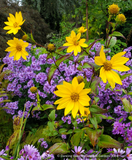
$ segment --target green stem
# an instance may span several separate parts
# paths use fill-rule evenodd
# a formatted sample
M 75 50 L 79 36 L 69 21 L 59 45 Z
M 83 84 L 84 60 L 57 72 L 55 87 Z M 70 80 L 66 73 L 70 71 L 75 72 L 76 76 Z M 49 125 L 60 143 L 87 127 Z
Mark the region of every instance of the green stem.
M 21 125 L 20 128 L 19 137 L 17 145 L 15 152 L 13 156 L 15 159 L 16 160 L 17 160 L 18 156 L 19 156 L 20 146 L 19 147 L 21 139 L 26 125 L 27 119 L 27 117 L 30 112 L 32 108 L 32 106 L 31 106 L 26 117 L 26 118 L 24 122 L 24 126 L 23 123 L 24 116 L 25 110 L 25 106 L 24 109 Z M 23 126 L 23 130 L 22 128 Z M 16 155 L 16 159 L 15 157 Z

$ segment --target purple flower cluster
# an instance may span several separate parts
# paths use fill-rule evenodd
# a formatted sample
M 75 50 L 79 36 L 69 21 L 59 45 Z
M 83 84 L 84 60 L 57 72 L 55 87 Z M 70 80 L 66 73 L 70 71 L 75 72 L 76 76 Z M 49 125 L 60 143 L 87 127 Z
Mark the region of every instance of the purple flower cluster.
M 48 148 L 48 145 L 46 141 L 44 141 L 44 138 L 40 138 L 38 141 L 40 144 L 41 142 L 41 147 L 44 147 L 45 149 Z
M 52 154 L 48 154 L 50 153 L 44 152 L 41 156 L 38 150 L 36 150 L 38 149 L 34 147 L 36 146 L 30 145 L 25 145 L 23 149 L 21 150 L 19 154 L 21 155 L 21 157 L 17 159 L 20 160 L 29 160 L 27 159 L 32 160 L 40 160 L 45 159 L 43 160 L 49 159 L 50 160 L 54 160 L 54 155 Z
M 112 152 L 114 153 L 110 153 L 110 157 L 107 158 L 107 160 L 110 160 L 112 157 L 118 159 L 127 160 L 131 160 L 132 158 L 132 154 L 130 154 L 132 150 L 132 148 L 126 148 L 126 150 L 121 149 L 117 149 L 113 148 L 114 149 L 108 149 L 107 153 L 108 152 L 114 151 Z
M 68 122 L 66 123 L 71 124 L 71 116 L 64 116 L 61 118 L 64 123 Z

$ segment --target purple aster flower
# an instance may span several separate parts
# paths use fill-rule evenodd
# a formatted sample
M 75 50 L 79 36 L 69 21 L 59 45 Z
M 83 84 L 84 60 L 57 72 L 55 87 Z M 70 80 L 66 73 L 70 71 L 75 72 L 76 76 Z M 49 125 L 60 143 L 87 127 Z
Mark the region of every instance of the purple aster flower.
M 41 147 L 48 148 L 48 145 L 46 141 L 44 141 L 41 143 Z
M 32 145 L 25 145 L 23 149 L 24 149 L 22 153 L 24 154 L 23 155 L 23 157 L 27 158 L 26 159 L 34 160 L 38 159 L 36 160 L 42 160 L 40 158 L 40 154 L 36 148 Z M 23 152 L 24 152 L 25 153 L 23 153 Z
M 83 151 L 81 146 L 76 147 L 78 146 L 74 146 L 74 151 L 72 149 L 73 154 L 74 153 L 74 157 L 75 157 L 79 160 L 81 160 L 82 156 L 83 158 L 82 152 L 83 154 L 85 150 L 84 149 Z
M 65 136 L 67 135 L 62 134 L 61 137 L 64 139 L 68 138 Z
M 49 151 L 44 152 L 41 156 L 41 159 L 44 160 L 54 160 L 54 155 L 53 154 L 49 154 Z
M 41 138 L 37 141 L 39 142 L 43 142 L 44 140 L 44 138 Z
M 132 160 L 132 154 L 130 154 L 131 150 L 132 149 L 128 148 L 126 150 L 126 156 L 128 160 Z
M 122 155 L 126 152 L 124 150 L 120 149 L 116 150 L 114 147 L 113 152 L 114 150 L 114 155 L 118 157 L 124 157 L 124 155 Z
M 67 121 L 67 117 L 65 116 L 64 116 L 61 118 L 64 123 Z

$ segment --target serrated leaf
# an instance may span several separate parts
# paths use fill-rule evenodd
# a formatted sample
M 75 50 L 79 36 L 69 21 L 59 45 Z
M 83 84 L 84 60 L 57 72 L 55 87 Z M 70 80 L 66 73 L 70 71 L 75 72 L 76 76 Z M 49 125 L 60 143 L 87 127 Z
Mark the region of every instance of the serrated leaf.
M 117 148 L 115 149 L 119 148 L 122 148 L 122 144 L 114 139 L 108 135 L 106 135 L 102 134 L 100 137 L 98 142 L 97 145 L 102 148 Z
M 66 154 L 70 152 L 69 147 L 69 145 L 65 143 L 56 143 L 48 149 L 49 153 L 52 154 L 56 155 L 59 154 Z

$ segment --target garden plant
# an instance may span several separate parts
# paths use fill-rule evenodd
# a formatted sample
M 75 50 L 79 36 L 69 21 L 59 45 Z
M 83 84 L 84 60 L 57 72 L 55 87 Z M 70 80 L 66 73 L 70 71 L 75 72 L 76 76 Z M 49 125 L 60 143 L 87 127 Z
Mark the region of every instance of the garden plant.
M 21 11 L 14 14 L 9 13 L 8 21 L 5 22 L 4 30 L 7 30 L 7 34 L 15 34 L 21 30 L 24 34 L 21 40 L 15 37 L 6 43 L 10 46 L 4 50 L 8 53 L 2 60 L 3 64 L 0 69 L 0 112 L 4 115 L 12 117 L 12 132 L 6 143 L 5 147 L 0 152 L 0 160 L 62 160 L 109 160 L 114 159 L 132 160 L 132 90 L 132 61 L 131 56 L 132 46 L 124 49 L 118 47 L 119 52 L 114 52 L 113 47 L 117 45 L 118 37 L 125 38 L 122 33 L 116 31 L 116 27 L 123 24 L 127 21 L 125 15 L 120 13 L 120 9 L 117 4 L 111 4 L 108 8 L 108 25 L 106 28 L 106 40 L 100 39 L 95 40 L 90 43 L 86 41 L 85 36 L 87 30 L 83 25 L 79 28 L 73 29 L 65 39 L 65 43 L 59 47 L 52 43 L 49 43 L 44 46 L 37 43 L 34 39 L 32 34 L 26 34 L 21 27 L 24 22 Z

